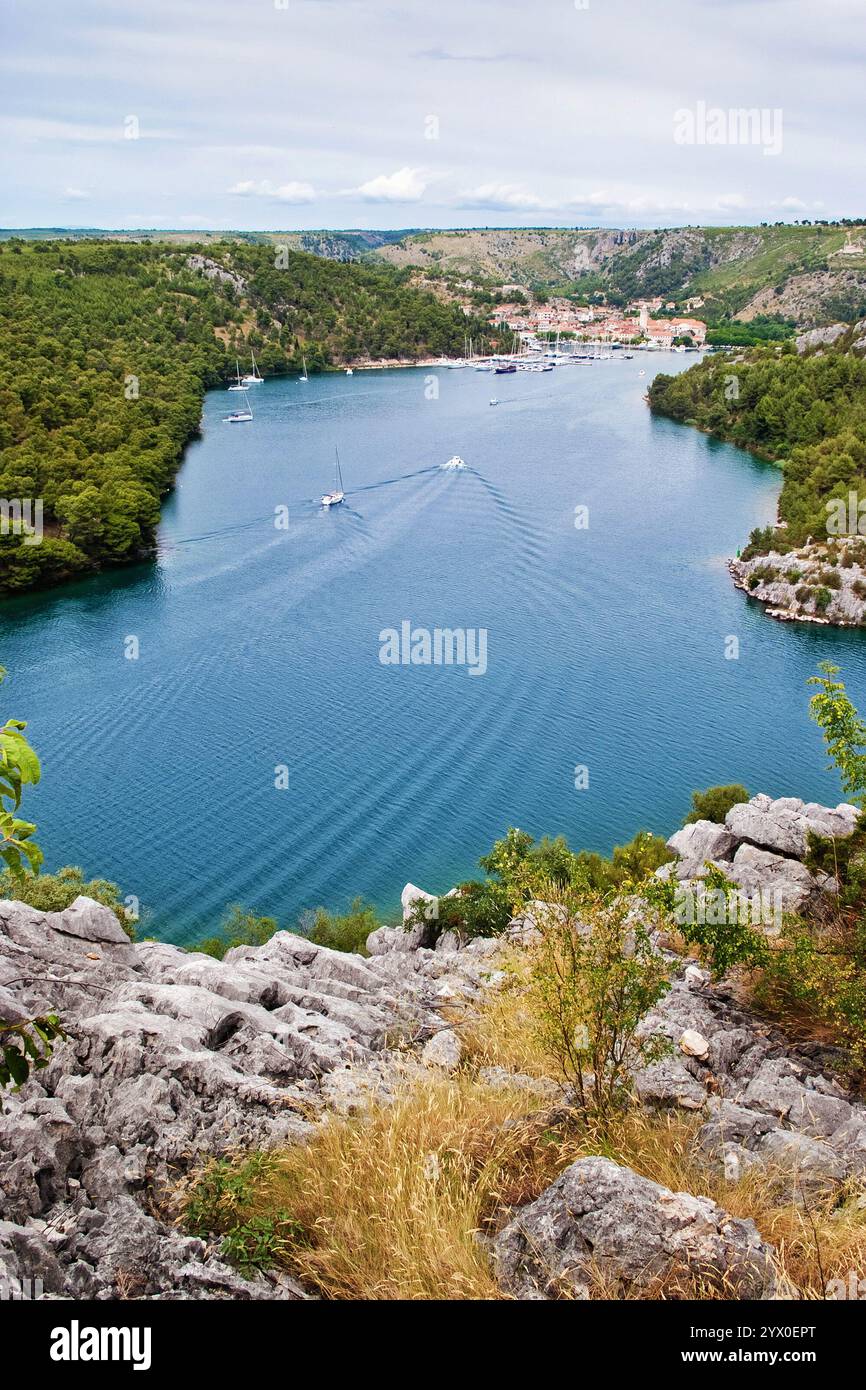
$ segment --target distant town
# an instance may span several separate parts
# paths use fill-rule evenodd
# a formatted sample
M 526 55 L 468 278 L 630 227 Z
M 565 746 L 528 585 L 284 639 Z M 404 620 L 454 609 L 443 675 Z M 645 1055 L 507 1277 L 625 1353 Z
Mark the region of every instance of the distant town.
M 515 294 L 515 300 L 497 304 L 489 316 L 491 323 L 503 323 L 523 340 L 560 336 L 585 341 L 638 345 L 644 343 L 661 348 L 670 348 L 678 345 L 700 347 L 706 340 L 707 324 L 697 317 L 675 315 L 676 305 L 661 298 L 636 299 L 623 308 L 613 308 L 607 305 L 580 306 L 565 298 L 551 297 L 544 302 L 537 302 L 522 286 L 504 285 L 501 294 Z M 705 303 L 700 297 L 686 301 L 689 310 L 699 309 Z

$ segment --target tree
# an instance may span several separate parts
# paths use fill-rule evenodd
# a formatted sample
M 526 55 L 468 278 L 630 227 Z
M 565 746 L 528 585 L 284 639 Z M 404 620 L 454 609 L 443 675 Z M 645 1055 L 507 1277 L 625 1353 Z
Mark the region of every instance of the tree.
M 27 861 L 32 871 L 38 872 L 43 860 L 42 852 L 32 838 L 37 826 L 17 817 L 24 786 L 39 783 L 41 763 L 24 735 L 26 722 L 9 718 L 0 730 L 0 856 L 14 873 L 23 873 L 23 860 Z M 7 673 L 0 667 L 0 684 Z
M 687 825 L 700 820 L 708 820 L 723 825 L 728 811 L 735 805 L 749 801 L 749 791 L 741 784 L 725 784 L 692 793 L 692 808 L 682 824 Z
M 843 682 L 834 679 L 841 669 L 828 662 L 821 662 L 818 667 L 824 675 L 809 678 L 808 684 L 820 687 L 810 700 L 810 715 L 822 730 L 825 743 L 832 759 L 830 766 L 835 766 L 840 774 L 844 790 L 861 809 L 866 809 L 866 726 L 847 694 Z
M 634 919 L 634 904 L 625 896 L 608 903 L 570 889 L 565 891 L 552 881 L 538 887 L 543 901 L 533 914 L 541 939 L 533 958 L 531 990 L 537 1034 L 542 1047 L 556 1062 L 564 1082 L 574 1087 L 577 1104 L 604 1122 L 628 1096 L 634 1069 L 659 1059 L 669 1046 L 667 1040 L 640 1027 L 645 1017 L 670 987 L 668 968 L 663 955 L 656 950 L 645 927 Z

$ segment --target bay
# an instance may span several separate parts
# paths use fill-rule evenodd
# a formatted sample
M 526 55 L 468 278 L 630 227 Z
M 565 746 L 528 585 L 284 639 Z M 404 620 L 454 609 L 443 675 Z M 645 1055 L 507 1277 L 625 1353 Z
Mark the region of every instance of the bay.
M 307 907 L 343 908 L 358 893 L 392 913 L 405 880 L 439 891 L 472 874 L 478 857 L 510 823 L 606 852 L 644 827 L 668 835 L 681 821 L 694 788 L 737 779 L 753 790 L 839 801 L 842 795 L 807 712 L 806 678 L 828 657 L 841 665 L 853 698 L 866 707 L 866 654 L 860 633 L 774 623 L 731 585 L 724 559 L 775 512 L 780 474 L 754 457 L 649 413 L 643 397 L 653 370 L 680 371 L 695 359 L 676 354 L 642 354 L 538 375 L 407 369 L 270 381 L 252 390 L 253 424 L 222 423 L 238 397 L 212 391 L 162 520 L 158 561 L 0 604 L 0 659 L 9 670 L 3 711 L 25 719 L 43 762 L 43 784 L 26 798 L 50 867 L 70 862 L 117 881 L 143 904 L 139 931 L 186 944 L 213 930 L 227 904 L 237 902 L 292 926 Z M 381 633 L 407 622 L 415 629 L 484 629 L 487 671 L 474 677 L 466 665 L 383 665 Z M 333 484 L 334 446 L 339 447 L 347 501 L 329 512 L 318 501 Z M 439 466 L 456 453 L 467 463 L 461 471 Z

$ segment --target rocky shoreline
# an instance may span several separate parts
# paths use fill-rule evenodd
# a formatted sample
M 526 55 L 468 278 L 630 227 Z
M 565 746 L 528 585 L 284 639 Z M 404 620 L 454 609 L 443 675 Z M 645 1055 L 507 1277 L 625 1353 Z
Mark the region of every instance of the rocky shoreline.
M 305 1299 L 313 1295 L 284 1273 L 243 1275 L 223 1259 L 218 1242 L 185 1235 L 176 1222 L 175 1189 L 206 1157 L 306 1143 L 324 1117 L 347 1114 L 431 1075 L 457 1073 L 464 1055 L 455 1013 L 470 1014 L 504 983 L 503 954 L 531 948 L 542 906 L 530 905 L 502 937 L 461 942 L 452 932 L 435 941 L 435 926 L 409 922 L 413 902 L 433 897 L 408 884 L 403 895 L 405 925 L 378 928 L 368 939 L 369 957 L 335 952 L 284 930 L 260 947 L 236 947 L 221 961 L 160 942 L 130 943 L 110 910 L 84 897 L 62 912 L 44 914 L 15 901 L 0 902 L 0 1013 L 7 1022 L 54 1009 L 68 1032 L 46 1068 L 3 1099 L 0 1135 L 0 1284 L 40 1279 L 43 1296 L 56 1298 Z M 673 987 L 640 1026 L 669 1038 L 670 1052 L 635 1076 L 637 1094 L 648 1111 L 678 1110 L 700 1118 L 696 1146 L 705 1169 L 732 1181 L 759 1164 L 787 1169 L 798 1190 L 816 1192 L 866 1177 L 866 1106 L 839 1081 L 836 1050 L 816 1044 L 797 1047 L 748 1009 L 731 988 L 662 945 L 669 958 Z M 735 1218 L 700 1192 L 674 1193 L 603 1157 L 574 1162 L 536 1201 L 516 1210 L 490 1243 L 491 1263 L 506 1297 L 588 1297 L 593 1270 L 640 1297 L 664 1271 L 700 1277 L 732 1297 L 781 1297 L 772 1250 L 751 1222 Z M 725 826 L 701 820 L 670 837 L 676 860 L 661 871 L 686 884 L 700 880 L 711 860 L 737 886 L 781 891 L 791 907 L 834 888 L 802 863 L 809 831 L 844 839 L 856 826 L 857 810 L 759 796 L 729 812 Z M 557 1086 L 490 1066 L 478 1074 L 483 1084 L 535 1087 L 541 1106 Z
M 861 538 L 842 537 L 832 543 L 812 542 L 784 554 L 774 551 L 746 559 L 736 558 L 728 561 L 728 568 L 736 587 L 763 604 L 767 615 L 781 621 L 793 621 L 845 627 L 866 627 L 866 549 Z

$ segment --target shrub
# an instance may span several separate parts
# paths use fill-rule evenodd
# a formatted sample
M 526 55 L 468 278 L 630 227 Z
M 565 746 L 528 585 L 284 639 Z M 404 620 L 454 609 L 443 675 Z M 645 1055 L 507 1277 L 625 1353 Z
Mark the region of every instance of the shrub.
M 202 941 L 189 949 L 209 955 L 221 961 L 228 950 L 238 946 L 246 945 L 257 946 L 265 944 L 279 928 L 276 919 L 266 916 L 260 917 L 236 904 L 230 907 L 226 918 L 215 935 Z
M 829 606 L 832 596 L 831 591 L 825 587 L 820 587 L 815 591 L 814 600 L 816 612 L 824 614 Z
M 716 823 L 723 824 L 728 811 L 735 805 L 749 801 L 749 791 L 741 784 L 725 784 L 711 787 L 703 791 L 696 790 L 692 794 L 692 808 L 682 823 L 686 825 L 702 820 L 708 820 Z
M 495 843 L 489 855 L 479 861 L 481 866 L 494 874 L 506 890 L 502 903 L 507 899 L 516 911 L 523 902 L 542 895 L 540 885 L 552 883 L 559 889 L 575 888 L 591 893 L 608 894 L 643 881 L 661 865 L 676 857 L 667 848 L 664 840 L 648 831 L 640 831 L 626 844 L 614 847 L 609 857 L 590 851 L 571 851 L 563 837 L 545 838 L 536 843 L 524 832 L 510 828 L 503 839 Z
M 862 810 L 866 805 L 866 726 L 846 692 L 844 683 L 833 679 L 840 669 L 829 662 L 821 662 L 818 669 L 824 674 L 809 678 L 808 684 L 820 687 L 810 701 L 810 715 L 820 727 L 833 764 L 839 770 L 844 790 Z
M 16 1091 L 27 1081 L 32 1069 L 41 1070 L 47 1066 L 56 1040 L 66 1038 L 59 1019 L 54 1013 L 20 1021 L 14 1024 L 0 1022 L 0 1090 L 11 1083 Z
M 827 588 L 838 590 L 842 587 L 842 580 L 837 570 L 829 568 L 822 568 L 818 575 L 819 582 Z
M 658 1035 L 638 1033 L 643 1018 L 670 987 L 666 960 L 656 951 L 644 926 L 633 921 L 633 905 L 623 897 L 609 904 L 571 892 L 560 892 L 550 883 L 542 891 L 547 910 L 535 913 L 542 939 L 533 962 L 531 996 L 539 1041 L 555 1063 L 564 1082 L 574 1087 L 579 1106 L 605 1121 L 622 1103 L 630 1092 L 633 1068 L 660 1058 L 668 1043 Z
M 866 583 L 858 579 L 853 581 L 851 587 L 853 592 L 860 598 L 866 598 Z
M 23 902 L 42 912 L 55 912 L 65 910 L 79 895 L 87 896 L 111 909 L 130 939 L 135 939 L 135 929 L 120 898 L 120 889 L 116 884 L 102 879 L 85 880 L 82 870 L 75 866 L 65 866 L 53 874 L 30 874 L 14 875 L 8 870 L 0 874 L 0 897 Z
M 750 968 L 763 964 L 767 955 L 767 941 L 761 929 L 752 923 L 752 910 L 748 896 L 736 888 L 718 868 L 709 867 L 698 890 L 676 882 L 655 881 L 645 887 L 644 896 L 653 905 L 669 915 L 671 924 L 687 944 L 696 947 L 700 960 L 709 967 L 714 977 L 719 979 L 737 965 Z
M 795 592 L 795 597 L 801 605 L 807 605 L 810 601 L 812 597 L 812 590 L 810 586 L 806 585 L 800 585 Z
M 778 572 L 776 568 L 770 565 L 761 565 L 752 570 L 748 579 L 749 589 L 755 588 L 762 583 L 773 583 L 778 577 Z
M 366 955 L 366 941 L 368 936 L 382 924 L 372 906 L 364 903 L 361 897 L 356 897 L 351 904 L 348 913 L 341 915 L 332 914 L 321 907 L 317 908 L 310 919 L 304 919 L 304 931 L 314 943 L 336 950 Z
M 246 1272 L 267 1268 L 286 1259 L 290 1249 L 304 1238 L 301 1228 L 287 1213 L 280 1211 L 259 1214 L 250 1209 L 266 1192 L 279 1167 L 272 1154 L 257 1152 L 242 1158 L 226 1158 L 210 1161 L 193 1179 L 184 1201 L 184 1224 L 191 1233 L 201 1238 L 213 1235 L 222 1235 L 221 1253 Z
M 783 940 L 770 952 L 755 986 L 755 998 L 760 1005 L 790 1022 L 794 1020 L 831 1031 L 833 1040 L 847 1048 L 856 1067 L 866 1067 L 866 919 L 861 912 L 859 916 L 839 912 L 831 922 L 810 923 L 795 919 L 789 923 Z

